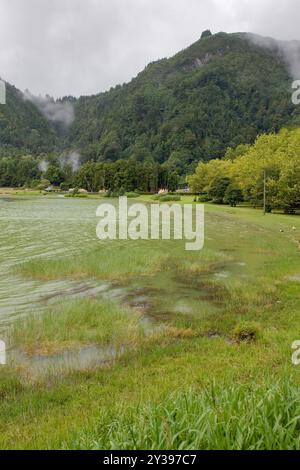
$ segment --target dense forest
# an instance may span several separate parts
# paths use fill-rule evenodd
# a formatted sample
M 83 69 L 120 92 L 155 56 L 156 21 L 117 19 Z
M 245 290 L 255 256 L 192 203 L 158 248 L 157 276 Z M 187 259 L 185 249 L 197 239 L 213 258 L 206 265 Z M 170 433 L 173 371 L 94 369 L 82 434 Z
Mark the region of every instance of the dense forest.
M 154 162 L 138 162 L 132 159 L 113 162 L 88 162 L 83 164 L 76 172 L 68 162 L 62 167 L 59 161 L 53 157 L 51 163 L 39 162 L 33 156 L 17 156 L 15 157 L 6 157 L 0 159 L 0 187 L 9 187 L 26 186 L 33 189 L 43 190 L 52 185 L 64 191 L 71 189 L 84 189 L 90 192 L 107 191 L 117 194 L 123 194 L 123 192 L 140 191 L 146 193 L 154 193 L 163 188 L 174 191 L 178 188 L 179 180 L 178 174 L 165 166 Z

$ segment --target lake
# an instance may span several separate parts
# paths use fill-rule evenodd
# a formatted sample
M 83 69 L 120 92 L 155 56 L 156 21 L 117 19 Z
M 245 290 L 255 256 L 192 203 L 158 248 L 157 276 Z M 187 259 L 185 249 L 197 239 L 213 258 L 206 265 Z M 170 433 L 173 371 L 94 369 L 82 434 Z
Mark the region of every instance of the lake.
M 13 319 L 42 305 L 60 296 L 80 295 L 84 292 L 104 289 L 98 281 L 83 282 L 68 280 L 62 280 L 46 282 L 26 280 L 14 273 L 14 269 L 19 263 L 28 261 L 29 259 L 45 257 L 50 258 L 70 256 L 75 256 L 83 246 L 93 248 L 98 242 L 95 229 L 97 224 L 96 209 L 100 200 L 86 199 L 75 199 L 60 197 L 33 197 L 29 198 L 9 197 L 0 197 L 0 329 L 6 327 Z

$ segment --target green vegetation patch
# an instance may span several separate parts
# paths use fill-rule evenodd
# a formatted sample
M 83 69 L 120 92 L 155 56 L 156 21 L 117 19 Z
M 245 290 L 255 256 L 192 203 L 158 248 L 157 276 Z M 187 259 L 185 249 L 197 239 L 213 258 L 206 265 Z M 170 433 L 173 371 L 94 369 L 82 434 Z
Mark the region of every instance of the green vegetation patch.
M 143 337 L 143 331 L 140 324 L 140 317 L 137 313 L 116 305 L 111 302 L 102 300 L 101 302 L 87 299 L 58 303 L 41 315 L 32 314 L 15 322 L 10 333 L 10 342 L 12 346 L 30 355 L 49 355 L 76 348 L 81 346 L 94 344 L 104 346 L 110 345 L 115 347 L 136 346 Z
M 163 267 L 167 260 L 168 256 L 162 246 L 158 247 L 156 242 L 146 242 L 136 243 L 130 241 L 122 243 L 118 242 L 106 242 L 106 244 L 96 248 L 94 251 L 80 254 L 75 257 L 52 259 L 34 259 L 20 265 L 16 270 L 26 277 L 45 280 L 58 279 L 66 277 L 71 277 L 76 279 L 85 278 L 97 278 L 109 281 L 117 281 L 121 283 L 127 283 L 130 278 L 136 276 L 153 275 Z
M 220 386 L 212 385 L 206 389 L 171 395 L 161 403 L 153 403 L 133 408 L 121 407 L 113 418 L 109 413 L 103 418 L 107 426 L 100 425 L 91 433 L 78 435 L 70 447 L 77 449 L 108 449 L 137 450 L 145 449 L 196 450 L 300 450 L 300 398 L 299 389 L 288 382 L 265 386 Z

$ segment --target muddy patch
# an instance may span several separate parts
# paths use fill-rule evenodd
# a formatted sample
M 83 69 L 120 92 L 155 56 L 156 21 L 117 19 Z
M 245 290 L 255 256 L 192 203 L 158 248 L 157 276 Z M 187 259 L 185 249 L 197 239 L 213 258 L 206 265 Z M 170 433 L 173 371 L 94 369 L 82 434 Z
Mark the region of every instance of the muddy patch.
M 160 289 L 150 288 L 149 289 L 145 288 L 138 288 L 128 292 L 124 300 L 127 305 L 132 308 L 139 310 L 142 314 L 146 315 L 152 311 L 154 307 L 154 303 L 153 299 L 163 294 Z
M 184 298 L 189 298 L 191 295 L 196 300 L 200 302 L 209 302 L 209 303 L 221 305 L 228 300 L 229 296 L 229 292 L 226 287 L 226 286 L 220 283 L 221 279 L 212 280 L 206 277 L 199 278 L 194 280 L 188 284 L 188 285 L 181 281 L 181 284 L 178 284 L 178 289 L 177 293 L 181 295 Z

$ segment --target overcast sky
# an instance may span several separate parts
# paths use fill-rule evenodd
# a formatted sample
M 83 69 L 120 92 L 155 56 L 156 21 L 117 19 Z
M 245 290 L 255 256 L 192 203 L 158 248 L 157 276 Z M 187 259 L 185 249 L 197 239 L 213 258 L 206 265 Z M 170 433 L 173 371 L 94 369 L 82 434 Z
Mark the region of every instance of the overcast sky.
M 0 76 L 23 90 L 27 88 L 33 93 L 50 94 L 54 96 L 91 94 L 106 90 L 115 85 L 129 80 L 140 71 L 151 61 L 170 56 L 194 42 L 200 37 L 202 31 L 209 28 L 213 32 L 224 31 L 228 32 L 245 31 L 252 32 L 281 39 L 300 39 L 300 17 L 299 0 L 98 0 L 0 0 Z

